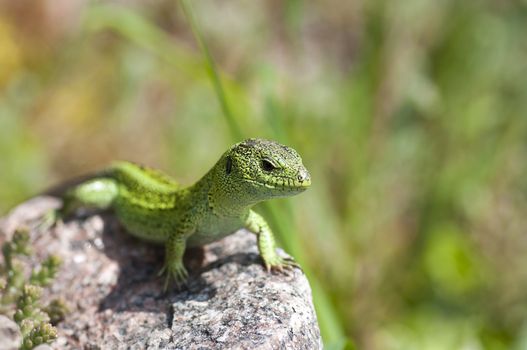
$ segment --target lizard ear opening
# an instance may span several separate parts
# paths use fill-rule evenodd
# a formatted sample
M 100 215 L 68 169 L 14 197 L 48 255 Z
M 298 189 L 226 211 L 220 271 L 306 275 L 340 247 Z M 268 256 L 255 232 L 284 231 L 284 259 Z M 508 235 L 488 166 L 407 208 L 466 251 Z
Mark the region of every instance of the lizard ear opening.
M 229 175 L 231 173 L 232 169 L 232 160 L 230 156 L 227 156 L 226 163 L 226 174 Z

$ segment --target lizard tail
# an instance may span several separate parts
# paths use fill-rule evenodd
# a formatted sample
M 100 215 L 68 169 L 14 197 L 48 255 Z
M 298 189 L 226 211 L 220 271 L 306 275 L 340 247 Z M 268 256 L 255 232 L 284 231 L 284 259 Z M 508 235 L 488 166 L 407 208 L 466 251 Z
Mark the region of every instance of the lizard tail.
M 99 172 L 81 175 L 65 181 L 58 185 L 52 186 L 40 193 L 40 195 L 46 196 L 57 197 L 62 197 L 68 190 L 81 184 L 85 182 L 96 178 L 107 177 L 111 175 L 109 170 L 104 170 Z

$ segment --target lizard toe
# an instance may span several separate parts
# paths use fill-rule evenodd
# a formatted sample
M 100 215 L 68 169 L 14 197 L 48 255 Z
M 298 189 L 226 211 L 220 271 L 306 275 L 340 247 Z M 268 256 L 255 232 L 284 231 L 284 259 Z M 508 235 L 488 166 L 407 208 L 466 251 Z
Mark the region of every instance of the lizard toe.
M 46 231 L 54 227 L 60 222 L 62 222 L 62 216 L 59 211 L 60 210 L 55 209 L 51 209 L 42 216 L 37 223 L 35 228 L 40 231 Z
M 178 263 L 171 265 L 165 264 L 159 272 L 158 275 L 166 274 L 164 285 L 164 291 L 166 292 L 171 281 L 175 281 L 174 282 L 177 288 L 187 284 L 188 277 L 188 273 L 182 263 Z
M 292 258 L 288 257 L 287 258 L 283 258 L 277 255 L 277 256 L 265 262 L 265 265 L 268 272 L 276 272 L 284 274 L 288 274 L 288 271 L 291 271 L 297 268 L 301 269 L 300 265 Z

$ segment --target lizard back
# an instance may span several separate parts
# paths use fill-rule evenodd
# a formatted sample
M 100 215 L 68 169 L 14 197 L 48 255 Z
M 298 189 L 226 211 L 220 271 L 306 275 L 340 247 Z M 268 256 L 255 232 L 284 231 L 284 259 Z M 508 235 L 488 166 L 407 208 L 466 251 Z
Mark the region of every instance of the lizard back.
M 111 178 L 115 179 L 119 185 L 119 196 L 126 198 L 129 202 L 144 208 L 155 209 L 166 209 L 173 208 L 175 203 L 175 193 L 181 188 L 179 184 L 167 175 L 160 171 L 127 161 L 120 161 L 114 163 L 108 172 Z
M 176 208 L 181 187 L 176 181 L 160 171 L 130 162 L 120 161 L 114 163 L 107 173 L 109 177 L 115 179 L 118 186 L 118 194 L 113 207 L 120 221 L 131 234 L 140 238 L 156 242 L 163 242 L 174 228 Z

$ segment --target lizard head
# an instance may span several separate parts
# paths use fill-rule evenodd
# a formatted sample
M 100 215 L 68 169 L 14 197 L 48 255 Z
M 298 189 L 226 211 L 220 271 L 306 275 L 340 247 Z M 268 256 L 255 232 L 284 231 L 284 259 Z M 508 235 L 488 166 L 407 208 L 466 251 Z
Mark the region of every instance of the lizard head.
M 248 139 L 232 146 L 222 157 L 225 177 L 230 178 L 228 182 L 242 184 L 240 189 L 258 201 L 274 197 L 290 196 L 302 192 L 308 188 L 311 183 L 310 174 L 304 166 L 298 153 L 293 149 L 273 141 L 258 139 Z

